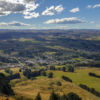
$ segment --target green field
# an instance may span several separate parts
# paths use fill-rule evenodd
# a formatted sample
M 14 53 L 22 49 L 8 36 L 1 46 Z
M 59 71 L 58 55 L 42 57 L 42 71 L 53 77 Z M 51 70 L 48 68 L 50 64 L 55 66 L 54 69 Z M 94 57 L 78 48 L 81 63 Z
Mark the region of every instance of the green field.
M 27 42 L 36 43 L 40 43 L 42 42 L 29 38 L 31 39 L 21 38 L 18 40 L 21 42 Z
M 75 69 L 77 70 L 73 73 L 68 72 L 56 71 L 53 72 L 55 77 L 57 77 L 57 78 L 62 76 L 63 75 L 67 76 L 72 79 L 75 84 L 84 84 L 92 88 L 94 88 L 98 91 L 100 92 L 100 79 L 98 78 L 92 77 L 87 74 L 90 72 L 92 72 L 97 74 L 100 75 L 100 68 L 82 68 L 80 69 Z

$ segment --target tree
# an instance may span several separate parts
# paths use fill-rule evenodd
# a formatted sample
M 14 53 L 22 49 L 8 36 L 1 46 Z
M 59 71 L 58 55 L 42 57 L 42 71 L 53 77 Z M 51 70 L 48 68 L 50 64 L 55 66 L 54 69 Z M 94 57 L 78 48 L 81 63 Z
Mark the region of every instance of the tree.
M 56 70 L 55 66 L 50 66 L 50 70 Z
M 12 89 L 10 84 L 9 83 L 9 82 L 5 76 L 4 74 L 0 73 L 0 94 L 13 95 L 14 95 L 14 93 Z
M 48 100 L 60 100 L 60 96 L 54 93 L 54 91 L 53 91 L 50 96 L 50 99 Z
M 73 66 L 69 66 L 68 69 L 69 72 L 74 72 L 74 67 Z
M 66 67 L 62 67 L 62 71 L 66 72 L 64 71 L 66 71 Z
M 62 80 L 63 79 L 66 81 L 72 82 L 72 81 L 69 77 L 65 76 L 62 76 Z
M 82 100 L 78 95 L 72 92 L 67 95 L 68 100 Z
M 22 72 L 22 69 L 19 69 L 19 72 Z
M 41 97 L 40 93 L 38 93 L 35 99 L 36 100 L 42 100 Z
M 53 78 L 53 73 L 51 71 L 48 75 L 48 78 Z
M 60 100 L 68 100 L 67 96 L 65 94 L 63 95 L 62 95 Z
M 13 71 L 8 68 L 4 70 L 6 71 L 5 72 L 11 75 L 13 74 Z
M 44 71 L 42 71 L 41 74 L 42 76 L 46 76 L 46 72 Z
M 6 100 L 9 100 L 7 97 Z
M 58 86 L 61 86 L 62 84 L 59 80 L 57 83 Z

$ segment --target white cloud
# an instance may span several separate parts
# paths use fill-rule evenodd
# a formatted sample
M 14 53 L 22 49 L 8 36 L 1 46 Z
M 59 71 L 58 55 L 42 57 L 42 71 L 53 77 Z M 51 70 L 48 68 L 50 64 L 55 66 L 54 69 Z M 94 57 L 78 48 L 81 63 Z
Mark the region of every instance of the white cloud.
M 39 5 L 40 4 L 36 4 L 35 3 L 31 4 L 26 4 L 26 11 L 32 11 L 36 9 Z
M 88 5 L 87 8 L 92 8 L 92 5 Z
M 63 11 L 64 9 L 62 5 L 59 5 L 55 7 L 55 10 L 59 13 Z
M 39 13 L 33 12 L 32 13 L 26 12 L 25 16 L 23 17 L 26 19 L 36 18 L 40 16 Z
M 33 15 L 34 10 L 38 8 L 39 4 L 34 2 L 36 1 L 34 0 L 0 0 L 0 16 L 5 16 L 12 13 L 21 13 L 25 15 L 26 17 L 25 13 L 26 14 L 27 11 L 30 15 L 31 12 Z
M 46 10 L 42 12 L 42 15 L 46 15 L 51 16 L 55 15 L 55 13 L 61 13 L 64 9 L 62 5 L 57 5 L 59 6 L 54 7 L 56 6 L 52 6 L 48 8 L 46 8 Z
M 31 3 L 36 1 L 37 0 L 21 0 L 23 1 L 26 3 L 30 3 L 31 1 Z M 20 0 L 18 0 L 20 1 L 22 1 Z
M 10 14 L 12 12 L 10 11 L 2 11 L 4 12 L 0 12 L 0 16 L 5 16 Z
M 27 24 L 20 22 L 15 21 L 8 23 L 2 22 L 1 21 L 0 26 L 18 26 L 16 27 L 23 26 L 29 26 L 31 24 Z
M 78 17 L 71 17 L 69 18 L 56 19 L 51 19 L 45 22 L 45 24 L 74 24 L 81 23 L 85 23 L 85 21 L 77 18 Z
M 88 5 L 87 8 L 99 8 L 100 6 L 100 4 L 97 4 L 93 5 Z
M 100 7 L 100 4 L 97 4 L 92 7 L 95 8 Z
M 10 14 L 7 12 L 10 12 L 11 14 L 11 12 L 15 13 L 20 12 L 25 10 L 25 6 L 22 4 L 17 3 L 13 3 L 5 1 L 3 1 L 1 0 L 0 3 L 0 12 L 2 12 L 0 15 L 4 14 L 2 15 L 6 14 L 4 15 Z
M 78 8 L 74 8 L 70 10 L 71 13 L 75 13 L 80 11 L 81 10 L 77 7 Z
M 50 16 L 54 15 L 54 11 L 55 7 L 53 6 L 50 7 L 46 9 L 46 10 L 42 12 L 42 15 L 50 15 Z

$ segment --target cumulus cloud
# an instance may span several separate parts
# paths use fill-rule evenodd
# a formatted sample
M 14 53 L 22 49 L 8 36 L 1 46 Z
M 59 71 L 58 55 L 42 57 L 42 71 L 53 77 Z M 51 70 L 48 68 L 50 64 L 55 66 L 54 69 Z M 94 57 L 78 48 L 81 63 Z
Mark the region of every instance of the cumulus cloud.
M 77 7 L 78 8 L 74 8 L 70 10 L 71 13 L 75 13 L 80 11 L 81 10 Z
M 59 5 L 55 7 L 55 10 L 59 13 L 63 11 L 64 9 L 65 8 L 61 5 Z
M 45 24 L 74 24 L 81 23 L 85 23 L 85 21 L 77 18 L 78 17 L 71 17 L 69 18 L 56 19 L 52 19 L 45 22 Z
M 25 6 L 23 4 L 13 3 L 5 1 L 0 1 L 0 12 L 3 12 L 1 13 L 0 14 L 1 15 L 7 15 L 11 13 L 11 12 L 15 13 L 20 12 L 25 10 Z
M 100 7 L 100 4 L 97 4 L 93 6 L 93 8 L 97 8 Z
M 37 1 L 35 0 L 22 0 L 26 3 L 30 3 L 31 1 L 31 3 Z
M 26 12 L 25 16 L 23 17 L 26 19 L 36 18 L 40 16 L 39 13 L 34 12 L 32 13 Z
M 5 12 L 0 12 L 0 16 L 5 16 L 10 14 L 12 12 L 8 11 L 3 11 Z
M 51 16 L 55 15 L 55 13 L 61 13 L 64 9 L 62 5 L 57 5 L 59 6 L 54 7 L 56 6 L 52 6 L 48 8 L 46 8 L 46 10 L 42 12 L 42 15 L 46 15 Z
M 88 5 L 87 8 L 92 8 L 92 5 Z
M 31 24 L 27 24 L 20 22 L 15 21 L 8 23 L 2 22 L 1 21 L 0 26 L 18 26 L 16 27 L 23 26 L 29 26 Z
M 54 6 L 50 6 L 52 7 L 46 9 L 46 10 L 42 12 L 42 15 L 50 15 L 50 16 L 54 15 L 54 11 L 55 7 Z
M 93 5 L 88 5 L 87 8 L 99 8 L 100 6 L 100 4 L 97 4 Z
M 1 11 L 0 16 L 2 16 L 7 15 L 13 13 L 21 13 L 25 15 L 26 17 L 25 12 L 28 12 L 30 16 L 30 13 L 33 13 L 35 9 L 38 9 L 36 8 L 40 5 L 37 3 L 36 5 L 35 0 L 0 0 L 0 13 Z M 31 18 L 35 17 L 33 16 L 34 17 L 29 17 Z

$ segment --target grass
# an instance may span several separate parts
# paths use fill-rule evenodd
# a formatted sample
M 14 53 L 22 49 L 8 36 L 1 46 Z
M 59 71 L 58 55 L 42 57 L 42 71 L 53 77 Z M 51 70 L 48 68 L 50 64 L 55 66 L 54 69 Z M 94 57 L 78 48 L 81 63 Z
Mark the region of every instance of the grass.
M 0 54 L 4 53 L 3 52 L 3 50 L 0 50 Z
M 52 55 L 56 54 L 56 52 L 44 52 L 44 55 Z
M 92 88 L 94 88 L 98 91 L 100 92 L 100 78 L 92 77 L 87 74 L 90 72 L 92 72 L 97 74 L 100 75 L 100 68 L 86 68 L 82 69 L 75 69 L 77 70 L 73 73 L 67 72 L 57 71 L 53 72 L 55 77 L 61 77 L 63 75 L 67 76 L 72 79 L 75 84 L 84 84 Z
M 1 97 L 0 95 L 0 100 L 6 100 L 8 98 L 4 96 Z M 12 97 L 8 97 L 9 99 L 10 100 L 16 100 Z
M 83 100 L 100 100 L 99 98 L 84 90 L 79 87 L 75 84 L 71 83 L 65 81 L 60 78 L 54 78 L 52 79 L 44 78 L 43 77 L 38 79 L 31 81 L 33 80 L 28 80 L 24 82 L 25 81 L 15 84 L 17 85 L 13 88 L 16 94 L 19 95 L 23 96 L 27 96 L 27 98 L 32 98 L 34 99 L 39 91 L 42 97 L 42 100 L 49 100 L 49 97 L 52 90 L 53 90 L 57 93 L 62 95 L 64 93 L 66 94 L 70 92 L 74 92 L 78 94 L 79 96 L 83 98 Z M 58 86 L 56 85 L 57 81 L 61 81 L 62 82 L 62 86 Z M 53 83 L 53 85 L 50 84 Z
M 98 78 L 92 77 L 87 74 L 90 72 L 92 72 L 97 74 L 100 75 L 100 68 L 77 68 L 74 73 L 69 72 L 55 71 L 51 71 L 55 74 L 54 75 L 54 78 L 51 79 L 46 77 L 40 76 L 36 78 L 38 79 L 33 80 L 29 80 L 25 78 L 22 74 L 23 73 L 19 73 L 21 74 L 21 79 L 17 80 L 14 80 L 10 82 L 15 85 L 14 86 L 14 88 L 13 86 L 14 92 L 15 92 L 17 96 L 23 96 L 27 98 L 32 98 L 34 100 L 34 99 L 36 96 L 39 91 L 42 97 L 42 100 L 49 100 L 49 97 L 52 90 L 53 90 L 57 93 L 62 95 L 64 93 L 66 94 L 70 92 L 74 92 L 80 96 L 81 98 L 82 96 L 82 100 L 100 100 L 100 98 L 99 98 L 85 90 L 79 87 L 78 84 L 84 84 L 89 86 L 90 87 L 94 88 L 98 91 L 100 92 L 100 79 Z M 63 75 L 67 76 L 73 80 L 73 83 L 67 82 L 61 79 L 61 76 Z M 20 68 L 12 68 L 11 70 L 15 73 L 17 73 L 19 69 Z M 57 86 L 57 84 L 56 84 L 59 80 L 62 84 L 62 86 Z M 46 71 L 48 72 L 46 73 L 52 72 L 50 71 Z
M 25 39 L 26 38 L 20 38 L 19 41 L 21 42 L 25 42 L 38 43 L 42 43 L 39 41 L 37 41 L 33 39 L 29 38 Z

